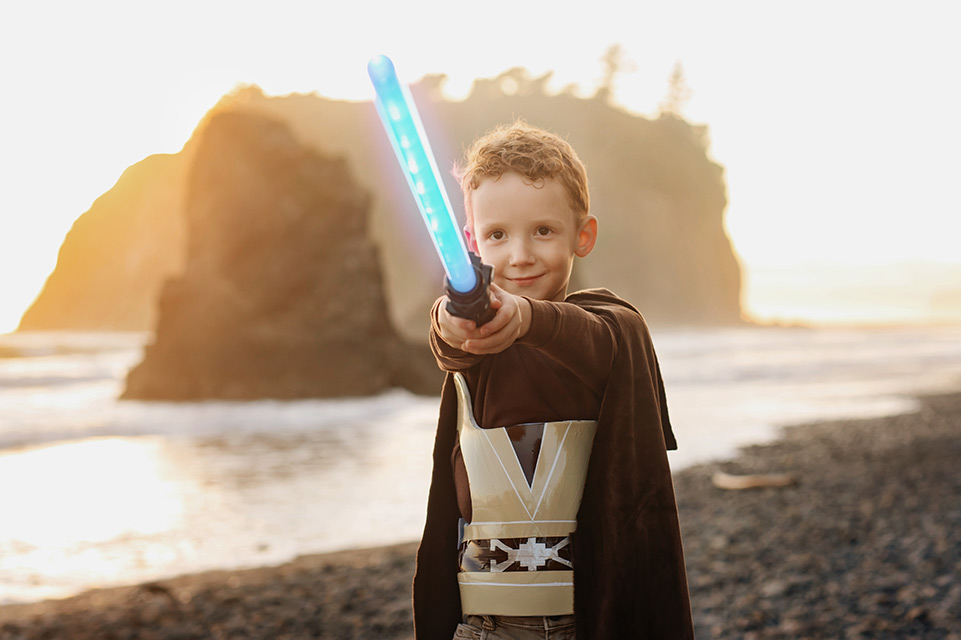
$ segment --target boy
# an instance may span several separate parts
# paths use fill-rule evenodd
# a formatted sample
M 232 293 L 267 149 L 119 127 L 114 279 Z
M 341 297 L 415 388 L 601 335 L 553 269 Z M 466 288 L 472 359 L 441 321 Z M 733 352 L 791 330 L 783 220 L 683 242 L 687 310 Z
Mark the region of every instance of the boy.
M 586 171 L 572 148 L 557 136 L 519 122 L 492 132 L 473 143 L 460 176 L 467 217 L 465 232 L 470 249 L 493 267 L 492 304 L 497 314 L 483 327 L 448 314 L 444 297 L 432 307 L 431 346 L 441 368 L 447 372 L 441 404 L 426 525 L 419 551 L 413 589 L 415 630 L 417 639 L 484 638 L 571 638 L 644 638 L 667 640 L 694 638 L 675 501 L 666 450 L 676 448 L 659 369 L 645 322 L 635 309 L 605 289 L 566 294 L 574 258 L 590 254 L 597 236 L 597 219 L 590 215 Z

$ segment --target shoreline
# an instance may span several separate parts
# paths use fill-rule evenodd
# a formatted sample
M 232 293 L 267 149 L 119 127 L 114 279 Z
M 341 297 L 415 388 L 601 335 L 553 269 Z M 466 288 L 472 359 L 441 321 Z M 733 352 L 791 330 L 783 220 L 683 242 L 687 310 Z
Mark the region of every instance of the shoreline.
M 899 637 L 961 639 L 961 493 L 961 392 L 919 397 L 918 412 L 879 418 L 830 421 L 782 428 L 776 441 L 742 448 L 735 458 L 684 468 L 674 476 L 698 639 L 894 638 Z M 95 590 L 61 600 L 0 606 L 0 640 L 54 637 L 73 640 L 100 638 L 397 638 L 411 638 L 410 585 L 416 541 L 389 546 L 303 556 L 281 566 L 205 572 L 131 586 Z M 734 491 L 715 488 L 711 478 L 716 474 L 790 474 L 797 482 L 787 486 Z

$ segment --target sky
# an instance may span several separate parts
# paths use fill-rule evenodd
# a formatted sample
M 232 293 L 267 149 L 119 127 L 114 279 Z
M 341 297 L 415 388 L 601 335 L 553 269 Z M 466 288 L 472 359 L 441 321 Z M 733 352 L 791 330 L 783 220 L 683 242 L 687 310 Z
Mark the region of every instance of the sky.
M 366 101 L 372 95 L 365 69 L 367 59 L 382 52 L 392 57 L 403 79 L 411 82 L 429 73 L 446 73 L 451 97 L 465 96 L 474 77 L 491 77 L 518 65 L 537 75 L 554 70 L 553 89 L 575 83 L 589 96 L 601 81 L 603 52 L 617 43 L 631 66 L 616 78 L 615 102 L 635 114 L 655 115 L 675 63 L 681 62 L 692 95 L 682 113 L 691 121 L 709 126 L 712 157 L 725 167 L 729 193 L 726 226 L 745 272 L 747 310 L 765 308 L 758 274 L 789 270 L 889 266 L 920 262 L 961 265 L 961 193 L 956 187 L 961 170 L 961 110 L 959 13 L 950 2 L 833 2 L 711 1 L 557 3 L 517 1 L 369 3 L 206 1 L 151 2 L 91 0 L 84 2 L 4 3 L 0 11 L 0 109 L 0 333 L 12 330 L 55 266 L 57 250 L 73 222 L 134 163 L 151 154 L 178 152 L 202 116 L 224 94 L 244 84 L 258 84 L 268 95 L 315 92 L 326 97 Z

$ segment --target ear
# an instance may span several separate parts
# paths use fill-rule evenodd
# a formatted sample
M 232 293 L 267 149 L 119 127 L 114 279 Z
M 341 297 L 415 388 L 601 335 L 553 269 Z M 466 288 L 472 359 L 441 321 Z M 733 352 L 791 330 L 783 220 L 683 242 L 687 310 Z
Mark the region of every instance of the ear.
M 471 228 L 468 224 L 463 227 L 463 231 L 465 236 L 468 249 L 478 255 L 479 255 L 479 252 L 476 241 Z
M 577 233 L 574 254 L 579 257 L 586 257 L 593 250 L 597 237 L 597 218 L 589 214 L 582 223 Z

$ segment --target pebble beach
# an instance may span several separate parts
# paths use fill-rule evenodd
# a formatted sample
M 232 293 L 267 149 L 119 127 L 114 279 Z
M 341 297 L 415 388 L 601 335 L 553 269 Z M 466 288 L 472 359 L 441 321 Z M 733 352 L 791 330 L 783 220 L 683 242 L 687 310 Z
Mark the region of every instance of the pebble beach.
M 698 639 L 907 638 L 961 640 L 961 393 L 923 397 L 918 412 L 890 417 L 820 423 L 786 428 L 776 442 L 744 448 L 734 459 L 694 466 L 674 474 Z M 411 639 L 410 587 L 416 542 L 392 546 L 307 556 L 277 567 L 201 573 L 133 586 L 90 591 L 71 598 L 0 607 L 0 640 L 133 640 L 352 638 Z M 734 490 L 718 488 L 713 481 L 722 473 L 737 477 L 770 473 L 792 481 L 775 486 Z

